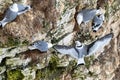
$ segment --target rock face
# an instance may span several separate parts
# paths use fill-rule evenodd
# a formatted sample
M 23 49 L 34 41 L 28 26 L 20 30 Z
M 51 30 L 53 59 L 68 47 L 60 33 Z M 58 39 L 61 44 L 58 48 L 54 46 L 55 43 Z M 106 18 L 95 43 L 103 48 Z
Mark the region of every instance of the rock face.
M 120 70 L 120 4 L 120 0 L 66 0 L 0 0 L 0 20 L 2 20 L 4 16 L 4 14 L 6 10 L 11 4 L 15 2 L 17 3 L 28 4 L 32 6 L 31 10 L 19 16 L 12 22 L 7 24 L 4 28 L 0 28 L 0 80 L 19 80 L 17 79 L 24 80 L 78 80 L 119 80 Z M 67 55 L 61 55 L 61 54 L 57 52 L 52 48 L 47 52 L 45 53 L 41 53 L 40 51 L 36 50 L 30 51 L 27 47 L 33 42 L 39 40 L 44 40 L 50 42 L 54 44 L 67 45 L 73 45 L 74 41 L 78 40 L 83 43 L 87 44 L 99 37 L 103 36 L 111 32 L 115 35 L 114 36 L 109 45 L 104 48 L 101 52 L 97 52 L 95 56 L 85 57 L 85 60 L 86 64 L 84 65 L 76 66 L 76 59 L 73 58 Z M 82 25 L 78 26 L 75 19 L 77 13 L 81 10 L 87 8 L 95 8 L 97 7 L 101 7 L 105 12 L 105 20 L 103 24 L 101 29 L 99 29 L 97 33 L 92 32 L 91 23 L 91 21 L 85 25 L 86 24 L 80 24 Z

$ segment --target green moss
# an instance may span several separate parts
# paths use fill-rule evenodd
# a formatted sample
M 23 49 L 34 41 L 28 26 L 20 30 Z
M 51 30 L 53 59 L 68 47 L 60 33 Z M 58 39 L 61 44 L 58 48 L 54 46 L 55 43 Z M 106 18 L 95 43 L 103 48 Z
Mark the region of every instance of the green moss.
M 0 47 L 13 47 L 23 45 L 28 45 L 30 43 L 26 40 L 22 41 L 24 42 L 21 41 L 17 38 L 15 38 L 9 37 L 7 42 L 4 44 L 0 43 Z
M 17 46 L 20 44 L 20 40 L 16 38 L 9 37 L 7 43 L 5 45 L 6 47 Z
M 63 67 L 57 67 L 58 63 L 59 63 L 59 59 L 57 55 L 52 55 L 50 61 L 49 60 L 49 65 L 45 68 L 38 70 L 37 69 L 36 75 L 36 79 L 34 80 L 44 80 L 42 79 L 47 80 L 60 80 L 60 76 L 63 72 L 65 68 Z
M 29 45 L 29 41 L 25 40 L 21 43 L 24 45 Z
M 53 54 L 55 55 L 51 56 L 51 58 L 49 62 L 49 68 L 51 69 L 55 69 L 59 63 L 59 59 L 57 55 Z
M 93 55 L 89 57 L 85 57 L 85 59 L 84 57 L 85 63 L 86 68 L 88 68 L 88 70 L 91 64 L 91 60 L 92 62 L 94 60 L 94 56 Z
M 77 33 L 78 37 L 77 39 L 81 41 L 79 42 L 83 42 L 84 44 L 84 41 L 92 40 L 90 41 L 94 40 L 93 39 L 91 35 L 89 34 L 91 33 L 85 32 L 84 33 L 82 29 L 79 30 L 81 31 Z
M 16 69 L 8 71 L 7 72 L 7 80 L 21 80 L 25 77 L 24 76 L 21 72 L 20 70 L 14 70 Z

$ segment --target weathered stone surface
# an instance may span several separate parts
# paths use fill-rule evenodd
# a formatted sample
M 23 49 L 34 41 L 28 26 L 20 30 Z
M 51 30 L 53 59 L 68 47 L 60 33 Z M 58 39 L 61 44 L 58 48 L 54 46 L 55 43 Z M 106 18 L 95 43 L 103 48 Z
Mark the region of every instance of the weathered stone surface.
M 32 7 L 32 9 L 24 14 L 17 17 L 13 22 L 9 23 L 3 28 L 0 29 L 0 80 L 5 79 L 14 80 L 18 79 L 29 80 L 80 80 L 119 80 L 120 70 L 120 15 L 120 1 L 118 0 L 104 0 L 106 1 L 98 0 L 45 0 L 0 0 L 0 19 L 1 21 L 8 6 L 9 6 L 14 2 L 26 4 L 30 4 Z M 54 48 L 51 48 L 48 52 L 44 53 L 39 52 L 41 51 L 35 50 L 31 50 L 33 51 L 28 50 L 27 46 L 31 43 L 37 40 L 44 40 L 50 42 L 54 44 L 67 45 L 73 45 L 75 40 L 79 40 L 84 43 L 88 44 L 92 41 L 106 34 L 111 33 L 109 32 L 113 32 L 114 36 L 109 45 L 108 45 L 103 49 L 97 52 L 97 54 L 93 56 L 87 57 L 85 57 L 85 60 L 86 64 L 77 66 L 76 64 L 77 60 L 68 55 L 62 55 L 54 50 Z M 99 6 L 103 7 L 102 8 L 105 12 L 105 19 L 104 23 L 99 31 L 95 33 L 91 31 L 91 20 L 87 25 L 83 24 L 79 26 L 78 26 L 75 19 L 77 12 L 83 9 L 84 8 L 95 8 Z

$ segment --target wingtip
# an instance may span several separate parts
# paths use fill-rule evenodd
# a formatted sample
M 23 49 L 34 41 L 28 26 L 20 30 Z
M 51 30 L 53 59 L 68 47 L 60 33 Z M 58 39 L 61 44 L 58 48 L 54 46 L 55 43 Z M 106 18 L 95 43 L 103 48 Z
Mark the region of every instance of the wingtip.
M 107 36 L 113 38 L 114 36 L 114 34 L 112 32 L 106 35 Z
M 55 49 L 59 49 L 61 45 L 54 45 L 53 48 Z
M 5 25 L 4 26 L 0 20 L 0 28 L 3 28 Z
M 55 45 L 52 47 L 56 50 L 60 50 L 66 48 L 68 46 L 60 45 Z

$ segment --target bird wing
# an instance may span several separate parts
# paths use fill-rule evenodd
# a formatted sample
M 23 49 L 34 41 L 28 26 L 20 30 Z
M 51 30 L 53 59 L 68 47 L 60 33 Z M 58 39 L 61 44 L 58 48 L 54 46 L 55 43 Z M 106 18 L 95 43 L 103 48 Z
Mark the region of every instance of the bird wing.
M 19 11 L 21 11 L 25 9 L 27 7 L 21 4 L 17 4 L 18 10 Z
M 83 15 L 83 22 L 87 22 L 92 19 L 93 19 L 95 15 L 97 10 L 95 9 L 87 9 L 82 11 Z
M 18 15 L 22 14 L 29 10 L 31 7 L 28 5 L 17 4 L 18 8 Z
M 67 54 L 77 59 L 78 59 L 78 55 L 79 57 L 78 53 L 74 47 L 67 46 L 61 45 L 55 45 L 54 48 L 59 52 L 62 54 Z
M 88 45 L 88 55 L 94 54 L 96 52 L 103 48 L 107 45 L 108 45 L 111 40 L 113 36 L 113 34 L 111 33 L 109 34 L 108 34 L 101 38 L 95 41 Z
M 11 11 L 9 8 L 6 12 L 5 16 L 3 20 L 3 22 L 8 22 L 12 21 L 17 17 L 17 13 L 12 11 Z

